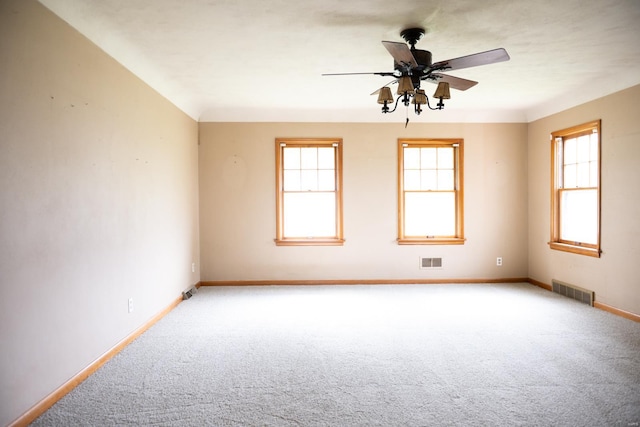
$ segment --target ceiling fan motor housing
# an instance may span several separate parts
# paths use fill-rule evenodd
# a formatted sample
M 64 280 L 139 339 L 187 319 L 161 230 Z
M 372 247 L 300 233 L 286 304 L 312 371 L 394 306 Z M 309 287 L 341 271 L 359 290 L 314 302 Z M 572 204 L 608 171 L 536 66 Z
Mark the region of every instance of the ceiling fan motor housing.
M 413 55 L 421 70 L 430 67 L 432 64 L 432 55 L 430 51 L 416 49 L 412 49 L 411 52 Z
M 420 88 L 420 84 L 421 78 L 425 76 L 424 72 L 428 70 L 432 64 L 432 55 L 430 51 L 414 49 L 410 51 L 413 55 L 418 66 L 411 69 L 409 73 L 411 77 L 412 82 L 415 88 Z M 394 68 L 402 73 L 407 73 L 406 65 L 399 64 L 394 60 Z
M 408 28 L 400 32 L 401 37 L 411 46 L 410 50 L 418 66 L 411 70 L 411 75 L 422 74 L 423 70 L 428 69 L 432 64 L 432 55 L 430 51 L 416 49 L 415 44 L 422 38 L 426 31 L 422 28 Z M 398 70 L 402 70 L 402 65 L 394 61 L 394 68 Z

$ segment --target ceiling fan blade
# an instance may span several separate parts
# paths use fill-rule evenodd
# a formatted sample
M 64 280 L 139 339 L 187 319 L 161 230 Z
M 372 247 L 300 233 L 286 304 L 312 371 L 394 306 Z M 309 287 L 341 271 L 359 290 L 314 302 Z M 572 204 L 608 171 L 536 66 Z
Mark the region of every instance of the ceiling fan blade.
M 443 70 L 455 70 L 477 66 L 490 64 L 509 60 L 510 58 L 504 47 L 492 50 L 483 52 L 438 62 L 431 65 L 430 70 L 436 71 Z
M 405 43 L 388 41 L 381 41 L 385 47 L 393 57 L 395 61 L 399 64 L 412 69 L 417 67 L 418 65 L 409 47 Z
M 463 91 L 475 86 L 478 82 L 461 78 L 443 74 L 437 73 L 431 73 L 429 77 L 426 78 L 426 80 L 432 80 L 433 83 L 445 82 L 449 83 L 450 87 L 458 90 Z
M 320 75 L 325 76 L 331 76 L 350 75 L 374 75 L 389 76 L 393 76 L 397 75 L 393 72 L 355 72 L 353 73 L 324 73 Z
M 383 87 L 385 87 L 395 83 L 399 80 L 397 79 L 395 79 L 385 85 Z M 382 87 L 377 90 L 374 92 L 370 94 L 372 95 L 378 95 Z

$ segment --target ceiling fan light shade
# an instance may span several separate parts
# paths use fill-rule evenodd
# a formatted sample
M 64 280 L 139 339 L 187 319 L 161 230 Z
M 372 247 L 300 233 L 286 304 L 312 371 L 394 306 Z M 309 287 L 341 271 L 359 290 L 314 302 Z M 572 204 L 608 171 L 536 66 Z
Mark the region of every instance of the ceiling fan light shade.
M 398 95 L 402 95 L 406 94 L 413 95 L 414 91 L 414 88 L 411 79 L 412 78 L 408 76 L 404 76 L 399 79 L 399 81 L 397 93 Z
M 423 89 L 417 89 L 415 94 L 411 102 L 414 104 L 423 105 L 427 103 L 427 100 L 425 92 Z
M 449 83 L 447 82 L 440 82 L 438 85 L 436 90 L 434 94 L 434 98 L 445 99 L 450 99 L 450 90 Z
M 380 104 L 384 104 L 386 102 L 388 103 L 393 102 L 393 98 L 391 90 L 389 87 L 385 86 L 386 87 L 381 88 L 379 94 L 377 102 Z

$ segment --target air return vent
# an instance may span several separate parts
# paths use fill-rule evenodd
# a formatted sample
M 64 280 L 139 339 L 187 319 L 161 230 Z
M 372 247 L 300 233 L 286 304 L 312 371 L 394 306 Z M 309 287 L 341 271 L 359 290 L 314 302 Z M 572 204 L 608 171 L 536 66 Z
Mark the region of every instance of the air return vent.
M 442 267 L 442 258 L 420 258 L 420 268 L 423 269 L 441 269 Z
M 552 291 L 561 295 L 563 295 L 588 305 L 593 306 L 594 298 L 594 292 L 572 285 L 553 279 L 552 280 Z

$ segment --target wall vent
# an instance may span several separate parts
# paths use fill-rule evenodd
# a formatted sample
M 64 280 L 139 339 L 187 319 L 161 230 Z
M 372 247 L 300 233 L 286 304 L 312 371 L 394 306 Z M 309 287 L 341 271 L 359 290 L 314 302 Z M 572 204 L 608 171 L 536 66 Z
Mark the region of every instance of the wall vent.
M 589 290 L 584 289 L 567 283 L 552 279 L 552 291 L 561 295 L 563 295 L 588 305 L 593 306 L 594 300 L 594 292 Z
M 420 269 L 441 269 L 442 267 L 442 258 L 420 258 Z
M 195 286 L 182 293 L 183 300 L 185 300 L 189 299 L 197 292 L 197 288 Z

